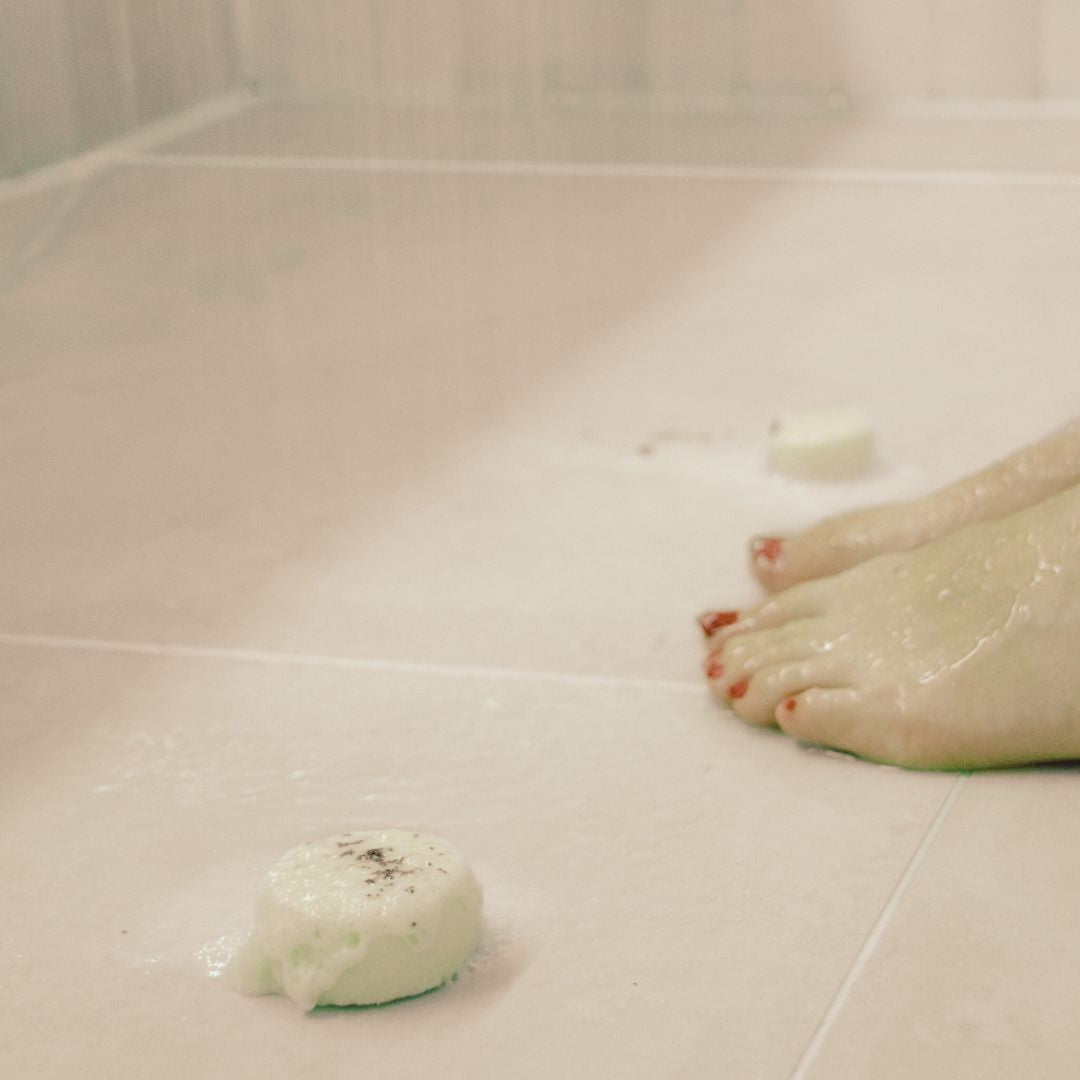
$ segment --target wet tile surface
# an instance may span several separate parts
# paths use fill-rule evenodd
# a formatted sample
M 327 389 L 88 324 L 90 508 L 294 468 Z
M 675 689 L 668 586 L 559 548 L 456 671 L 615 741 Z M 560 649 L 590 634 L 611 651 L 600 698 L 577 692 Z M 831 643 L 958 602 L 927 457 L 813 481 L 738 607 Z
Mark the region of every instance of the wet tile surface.
M 742 555 L 752 532 L 797 526 L 852 504 L 908 495 L 983 464 L 1075 414 L 1079 193 L 1066 185 L 718 180 L 622 174 L 374 173 L 303 161 L 127 165 L 96 181 L 0 297 L 0 672 L 3 865 L 16 867 L 2 937 L 10 962 L 0 992 L 18 1030 L 13 1069 L 58 1078 L 91 1060 L 102 1074 L 210 1075 L 341 1074 L 353 1067 L 359 1028 L 375 1076 L 425 1069 L 434 1050 L 461 1075 L 590 1076 L 623 1054 L 621 1076 L 790 1076 L 801 1059 L 815 1077 L 911 1074 L 1003 1076 L 1056 1071 L 1072 1046 L 1032 1004 L 1069 988 L 1059 941 L 1072 772 L 1032 771 L 969 780 L 902 897 L 894 893 L 955 782 L 812 753 L 727 718 L 699 689 L 698 609 L 754 602 Z M 492 938 L 477 967 L 446 993 L 386 1011 L 299 1016 L 286 1001 L 239 999 L 211 976 L 267 865 L 295 842 L 373 821 L 440 830 L 470 854 L 487 888 Z M 873 129 L 840 138 L 806 124 L 790 142 L 760 127 L 733 157 L 685 131 L 586 125 L 541 135 L 372 124 L 363 117 L 268 109 L 184 143 L 181 151 L 260 156 L 430 154 L 790 165 L 836 161 L 853 168 L 1066 168 L 1074 141 L 1033 125 L 1026 158 L 1004 129 Z M 764 472 L 765 431 L 776 413 L 840 403 L 867 408 L 879 433 L 881 469 L 858 484 L 800 485 Z M 0 241 L 33 235 L 52 197 L 0 202 Z M 998 889 L 984 929 L 963 914 Z M 852 983 L 852 965 L 876 927 L 882 936 Z M 1033 906 L 1053 933 L 1020 921 Z
M 5 197 L 0 187 L 0 274 L 0 280 L 6 287 L 19 275 L 23 257 L 39 231 L 62 204 L 64 197 L 62 192 L 50 191 L 19 193 Z
M 389 1078 L 439 1062 L 444 1075 L 588 1076 L 617 1062 L 624 1076 L 675 1076 L 721 1068 L 737 1075 L 785 1076 L 954 780 L 950 776 L 906 774 L 799 749 L 782 738 L 722 721 L 699 695 L 423 675 L 405 676 L 277 667 L 216 659 L 167 659 L 0 647 L 6 708 L 16 725 L 5 746 L 2 855 L 11 883 L 0 937 L 7 960 L 0 996 L 19 1023 L 4 1042 L 10 1070 L 57 1077 L 88 1069 L 178 1075 L 162 1062 L 203 1075 L 346 1074 L 362 1041 L 366 1074 Z M 304 1015 L 285 998 L 246 999 L 214 977 L 235 936 L 249 926 L 255 885 L 279 853 L 307 839 L 378 825 L 417 827 L 450 837 L 470 858 L 486 892 L 486 939 L 472 968 L 442 993 L 389 1009 Z
M 744 571 L 745 540 L 757 531 L 794 528 L 847 505 L 907 495 L 975 467 L 1069 418 L 1064 388 L 1075 384 L 1077 196 L 1069 191 L 687 182 L 635 178 L 372 175 L 281 170 L 126 167 L 98 185 L 71 214 L 67 228 L 0 300 L 4 343 L 3 452 L 0 493 L 14 509 L 0 582 L 7 631 L 363 654 L 433 662 L 695 678 L 694 611 L 755 601 Z M 856 486 L 800 486 L 763 473 L 766 428 L 777 413 L 835 403 L 861 404 L 877 423 L 884 468 Z M 1035 354 L 1040 377 L 1016 395 L 1021 357 Z
M 810 1077 L 945 1075 L 960 1078 L 1036 1075 L 1053 1080 L 1074 1076 L 1080 1039 L 1069 1019 L 1080 987 L 1080 949 L 1071 930 L 1080 878 L 1073 827 L 1080 804 L 1079 767 L 1071 765 L 973 777 L 945 826 L 836 1025 Z

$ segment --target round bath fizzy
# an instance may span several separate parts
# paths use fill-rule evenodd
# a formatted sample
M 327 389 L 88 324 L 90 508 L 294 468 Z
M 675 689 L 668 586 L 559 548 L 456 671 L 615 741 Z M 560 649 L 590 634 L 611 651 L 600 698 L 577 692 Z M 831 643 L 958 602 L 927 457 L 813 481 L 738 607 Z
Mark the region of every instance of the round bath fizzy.
M 307 1011 L 317 1005 L 366 1005 L 383 1003 L 425 992 L 446 983 L 476 949 L 481 926 L 482 890 L 464 859 L 450 843 L 438 837 L 412 831 L 391 830 L 348 833 L 299 846 L 285 854 L 271 869 L 258 890 L 253 933 L 229 963 L 225 975 L 234 988 L 249 995 L 283 993 Z
M 782 415 L 771 425 L 768 449 L 768 467 L 773 471 L 796 477 L 828 479 L 852 477 L 866 471 L 873 463 L 875 452 L 874 434 L 868 418 L 858 408 Z

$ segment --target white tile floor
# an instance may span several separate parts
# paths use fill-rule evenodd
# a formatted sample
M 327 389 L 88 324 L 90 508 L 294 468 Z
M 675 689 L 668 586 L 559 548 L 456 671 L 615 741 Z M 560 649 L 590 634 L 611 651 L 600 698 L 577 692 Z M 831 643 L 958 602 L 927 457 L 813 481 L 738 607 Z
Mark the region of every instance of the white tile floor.
M 741 553 L 748 535 L 937 483 L 1037 435 L 1077 413 L 1080 261 L 1080 125 L 961 122 L 864 126 L 574 118 L 528 126 L 261 108 L 97 178 L 54 230 L 55 194 L 0 201 L 0 243 L 35 255 L 10 267 L 0 299 L 0 791 L 4 910 L 0 1073 L 42 1076 L 343 1076 L 402 1077 L 432 1067 L 451 1077 L 1074 1077 L 1080 1045 L 1067 1009 L 1080 991 L 1080 950 L 1071 924 L 1080 871 L 1073 835 L 1077 772 L 1070 766 L 964 777 L 904 772 L 811 751 L 741 725 L 709 702 L 700 683 L 696 611 L 753 600 Z M 447 991 L 385 1010 L 301 1015 L 285 999 L 244 1000 L 214 978 L 228 937 L 244 927 L 257 877 L 282 850 L 306 838 L 374 824 L 413 824 L 446 834 L 471 856 L 488 892 L 489 933 L 478 963 Z M 763 431 L 774 412 L 837 400 L 864 405 L 877 419 L 885 463 L 864 483 L 821 488 L 782 481 L 762 471 Z

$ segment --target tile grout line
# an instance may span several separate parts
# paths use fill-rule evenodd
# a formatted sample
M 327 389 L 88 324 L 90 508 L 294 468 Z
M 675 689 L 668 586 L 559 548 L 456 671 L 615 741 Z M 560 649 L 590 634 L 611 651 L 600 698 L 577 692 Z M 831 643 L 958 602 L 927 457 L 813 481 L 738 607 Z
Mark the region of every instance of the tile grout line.
M 865 941 L 857 954 L 791 1074 L 788 1080 L 804 1080 L 824 1044 L 830 1030 L 846 1004 L 850 995 L 927 856 L 937 836 L 951 812 L 971 774 L 965 772 L 955 781 L 913 855 Z
M 43 213 L 25 241 L 13 253 L 5 265 L 0 266 L 0 294 L 15 285 L 27 271 L 54 243 L 95 182 L 108 175 L 130 155 L 147 152 L 158 146 L 250 109 L 256 101 L 249 92 L 231 92 L 165 118 L 139 127 L 102 145 L 56 163 L 13 178 L 0 177 L 0 206 L 33 195 L 61 190 L 58 200 Z
M 141 154 L 148 154 L 158 147 L 250 110 L 258 103 L 252 92 L 240 89 L 232 91 L 141 126 L 90 149 L 26 173 L 8 177 L 0 176 L 0 203 L 17 200 L 26 196 L 84 182 L 108 171 L 116 165 Z
M 0 294 L 19 282 L 30 266 L 48 250 L 85 198 L 91 178 L 76 179 L 62 189 L 59 199 L 40 217 L 36 226 L 23 243 L 14 250 L 7 265 L 0 267 Z
M 211 647 L 0 632 L 0 645 L 73 651 L 96 652 L 184 659 L 222 660 L 268 665 L 345 670 L 390 674 L 409 674 L 508 682 L 550 683 L 567 686 L 590 686 L 627 689 L 634 688 L 703 695 L 706 688 L 697 682 L 661 679 L 637 679 L 626 677 L 445 664 L 436 664 L 368 658 L 218 647 Z
M 846 168 L 722 166 L 607 162 L 583 163 L 537 160 L 460 159 L 294 156 L 166 153 L 135 151 L 116 153 L 114 160 L 125 165 L 161 168 L 246 169 L 374 173 L 433 174 L 437 175 L 682 180 L 708 180 L 724 182 L 760 182 L 959 187 L 1048 188 L 1080 189 L 1080 172 L 1013 172 L 989 170 L 902 170 Z

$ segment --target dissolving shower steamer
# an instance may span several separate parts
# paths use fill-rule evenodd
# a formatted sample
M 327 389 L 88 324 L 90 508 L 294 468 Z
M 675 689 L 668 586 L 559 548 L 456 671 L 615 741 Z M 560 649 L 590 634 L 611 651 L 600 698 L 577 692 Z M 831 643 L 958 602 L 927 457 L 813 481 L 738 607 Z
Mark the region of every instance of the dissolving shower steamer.
M 234 988 L 249 995 L 284 993 L 306 1011 L 318 1005 L 372 1005 L 415 995 L 445 984 L 474 952 L 480 937 L 482 890 L 461 854 L 448 841 L 423 833 L 399 830 L 348 833 L 301 845 L 286 853 L 268 872 L 257 893 L 255 926 L 249 939 L 231 960 L 224 975 Z
M 770 429 L 767 463 L 772 471 L 806 479 L 830 479 L 852 477 L 863 473 L 872 465 L 875 454 L 874 434 L 868 418 L 858 409 L 845 409 L 786 415 L 776 418 Z

